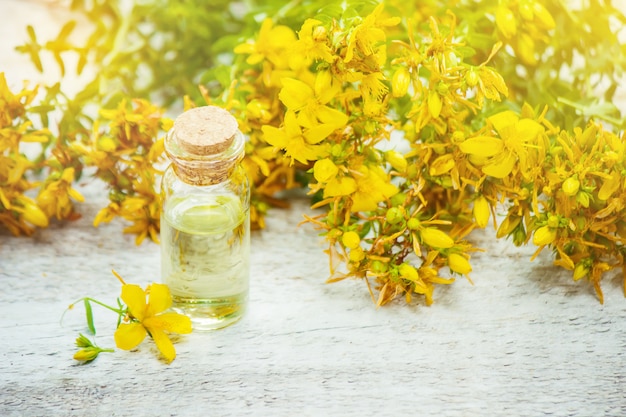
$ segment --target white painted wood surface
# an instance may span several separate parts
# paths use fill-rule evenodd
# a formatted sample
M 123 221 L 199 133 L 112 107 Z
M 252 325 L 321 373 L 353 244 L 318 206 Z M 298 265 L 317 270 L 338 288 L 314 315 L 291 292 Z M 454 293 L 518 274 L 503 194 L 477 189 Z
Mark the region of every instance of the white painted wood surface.
M 78 187 L 88 201 L 78 207 L 84 217 L 74 223 L 56 223 L 31 238 L 15 238 L 1 230 L 0 237 L 0 416 L 398 416 L 402 415 L 485 416 L 626 416 L 626 304 L 617 272 L 604 280 L 605 304 L 600 305 L 590 284 L 572 282 L 568 274 L 552 266 L 547 253 L 529 263 L 534 247 L 516 248 L 509 242 L 496 241 L 491 230 L 470 235 L 475 244 L 488 252 L 473 255 L 474 286 L 462 280 L 436 291 L 434 305 L 395 303 L 377 310 L 370 299 L 365 284 L 357 280 L 325 285 L 328 270 L 323 241 L 310 226 L 297 226 L 308 206 L 297 200 L 291 210 L 271 212 L 265 232 L 253 234 L 251 300 L 248 315 L 236 325 L 213 333 L 194 333 L 177 340 L 177 358 L 170 366 L 159 360 L 153 342 L 146 339 L 136 351 L 102 354 L 94 363 L 82 366 L 72 359 L 76 334 L 86 331 L 81 307 L 60 318 L 69 303 L 85 295 L 112 302 L 119 294 L 119 284 L 109 271 L 115 269 L 130 282 L 143 285 L 159 279 L 159 247 L 151 242 L 136 247 L 132 237 L 123 235 L 121 221 L 95 228 L 90 224 L 97 210 L 106 205 L 106 193 L 100 183 L 85 181 Z M 30 18 L 46 20 L 53 12 L 39 2 L 0 0 L 1 16 L 20 16 L 10 26 L 22 37 L 22 27 Z M 0 26 L 0 67 L 15 80 L 25 76 L 18 58 L 6 61 L 7 41 L 14 33 Z M 113 348 L 114 315 L 95 307 L 98 344 Z

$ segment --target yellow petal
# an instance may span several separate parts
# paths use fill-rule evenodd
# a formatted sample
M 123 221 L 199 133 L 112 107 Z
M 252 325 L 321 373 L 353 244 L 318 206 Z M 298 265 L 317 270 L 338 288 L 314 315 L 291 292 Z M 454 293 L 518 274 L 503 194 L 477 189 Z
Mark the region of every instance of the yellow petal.
M 614 192 L 619 188 L 620 182 L 620 173 L 616 171 L 612 171 L 610 179 L 605 179 L 598 193 L 598 198 L 601 200 L 606 200 L 611 197 Z
M 276 147 L 283 149 L 285 148 L 288 142 L 288 138 L 284 131 L 275 127 L 267 125 L 262 126 L 263 138 L 265 142 Z
M 157 347 L 168 363 L 174 360 L 176 356 L 176 352 L 172 342 L 169 338 L 163 331 L 151 329 L 151 335 Z
M 504 145 L 502 140 L 494 137 L 484 136 L 479 136 L 470 138 L 459 144 L 459 149 L 464 153 L 484 157 L 489 157 L 494 156 L 502 152 Z
M 132 323 L 122 323 L 115 332 L 114 337 L 117 347 L 124 350 L 131 350 L 140 344 L 148 333 L 141 323 L 134 322 Z
M 145 317 L 146 305 L 146 296 L 145 292 L 142 288 L 137 285 L 133 284 L 124 284 L 122 288 L 121 298 L 127 306 L 129 311 L 132 316 L 140 321 Z
M 503 178 L 510 174 L 514 166 L 516 161 L 516 157 L 512 153 L 508 153 L 503 155 L 495 160 L 482 167 L 482 171 L 487 175 L 491 176 L 495 178 Z
M 336 130 L 336 126 L 327 124 L 320 124 L 305 131 L 303 135 L 306 141 L 311 144 L 316 144 L 322 141 L 326 138 L 335 130 Z
M 508 110 L 494 115 L 489 117 L 488 121 L 492 124 L 496 131 L 502 134 L 506 127 L 516 124 L 519 119 L 518 115 L 512 111 Z
M 333 125 L 335 129 L 346 126 L 348 123 L 349 117 L 344 113 L 336 109 L 326 106 L 319 106 L 316 110 L 316 116 L 321 123 Z
M 187 334 L 192 332 L 192 324 L 190 318 L 182 314 L 172 312 L 170 313 L 165 313 L 146 318 L 143 323 L 146 328 L 152 333 L 155 330 L 162 330 L 170 333 Z
M 538 135 L 544 131 L 544 128 L 537 122 L 531 119 L 521 119 L 516 125 L 516 130 L 521 140 L 526 142 L 531 141 L 535 142 Z
M 446 173 L 450 171 L 455 165 L 454 158 L 452 154 L 444 154 L 435 159 L 432 163 L 429 168 L 429 174 L 433 176 L 438 176 Z
M 324 190 L 324 197 L 330 197 L 337 196 L 348 195 L 356 191 L 357 187 L 356 182 L 353 178 L 349 177 L 342 177 L 335 180 L 331 180 L 326 186 Z
M 149 300 L 148 305 L 146 311 L 146 317 L 151 317 L 155 315 L 164 311 L 170 307 L 172 303 L 172 299 L 170 291 L 167 285 L 156 283 L 152 283 L 149 288 Z
M 305 83 L 299 80 L 291 78 L 283 78 L 281 80 L 283 87 L 279 94 L 279 98 L 288 109 L 296 111 L 302 109 L 313 97 L 313 89 Z

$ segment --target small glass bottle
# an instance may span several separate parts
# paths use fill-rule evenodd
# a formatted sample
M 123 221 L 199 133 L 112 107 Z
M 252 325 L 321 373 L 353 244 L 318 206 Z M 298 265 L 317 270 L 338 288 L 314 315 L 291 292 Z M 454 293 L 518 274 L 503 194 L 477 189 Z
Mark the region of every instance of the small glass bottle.
M 165 140 L 165 150 L 172 162 L 163 175 L 161 190 L 162 200 L 161 233 L 162 281 L 170 287 L 173 298 L 173 309 L 190 317 L 195 330 L 209 330 L 225 327 L 239 320 L 245 312 L 248 297 L 249 281 L 250 226 L 249 213 L 250 187 L 245 170 L 239 163 L 243 157 L 245 140 L 234 117 L 224 109 L 214 106 L 205 106 L 186 111 L 177 117 Z

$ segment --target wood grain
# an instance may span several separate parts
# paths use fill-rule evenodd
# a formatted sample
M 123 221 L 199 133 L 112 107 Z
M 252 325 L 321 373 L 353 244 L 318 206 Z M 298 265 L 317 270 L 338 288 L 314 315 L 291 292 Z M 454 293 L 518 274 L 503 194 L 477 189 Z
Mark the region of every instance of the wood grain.
M 73 223 L 55 224 L 31 238 L 15 238 L 2 230 L 0 236 L 0 416 L 375 416 L 425 415 L 465 416 L 626 416 L 626 306 L 618 273 L 604 280 L 605 304 L 600 305 L 590 284 L 571 281 L 569 274 L 552 266 L 547 253 L 530 263 L 533 247 L 515 248 L 510 242 L 496 241 L 492 229 L 470 235 L 476 245 L 487 250 L 472 257 L 474 286 L 463 280 L 436 291 L 434 306 L 399 301 L 376 310 L 363 282 L 350 280 L 327 285 L 328 264 L 322 240 L 310 226 L 297 226 L 308 209 L 305 202 L 296 201 L 290 210 L 271 212 L 266 230 L 253 236 L 250 313 L 237 325 L 211 333 L 195 333 L 177 340 L 178 358 L 169 366 L 159 359 L 153 343 L 148 339 L 135 351 L 104 354 L 90 365 L 79 365 L 72 358 L 76 335 L 87 331 L 81 306 L 61 317 L 68 304 L 86 295 L 113 302 L 119 294 L 119 284 L 110 271 L 115 269 L 130 282 L 143 285 L 159 279 L 159 247 L 151 242 L 135 247 L 133 237 L 123 235 L 121 221 L 95 228 L 91 224 L 96 211 L 106 205 L 106 191 L 97 182 L 81 184 L 87 203 L 78 206 L 83 218 Z M 20 28 L 28 21 L 25 10 L 34 18 L 45 18 L 47 9 L 32 2 L 3 1 L 0 10 L 21 12 L 11 28 L 3 28 L 0 35 Z M 113 347 L 114 316 L 95 306 L 98 344 Z M 22 74 L 17 61 L 10 61 L 13 81 Z

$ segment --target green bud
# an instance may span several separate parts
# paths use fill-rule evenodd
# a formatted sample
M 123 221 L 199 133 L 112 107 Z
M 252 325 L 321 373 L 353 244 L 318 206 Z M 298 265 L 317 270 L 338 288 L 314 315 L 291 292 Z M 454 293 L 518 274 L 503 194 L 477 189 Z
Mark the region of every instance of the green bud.
M 387 211 L 386 216 L 386 221 L 390 224 L 394 225 L 398 223 L 403 220 L 404 220 L 404 210 L 398 207 L 392 207 Z
M 407 227 L 411 230 L 416 230 L 420 227 L 421 223 L 417 218 L 410 218 L 407 223 Z
M 382 274 L 388 271 L 388 267 L 387 263 L 378 260 L 374 260 L 371 264 L 370 268 L 373 273 L 378 274 Z
M 97 357 L 101 351 L 100 349 L 91 347 L 89 348 L 81 349 L 74 354 L 73 358 L 78 361 L 89 362 L 97 358 Z

